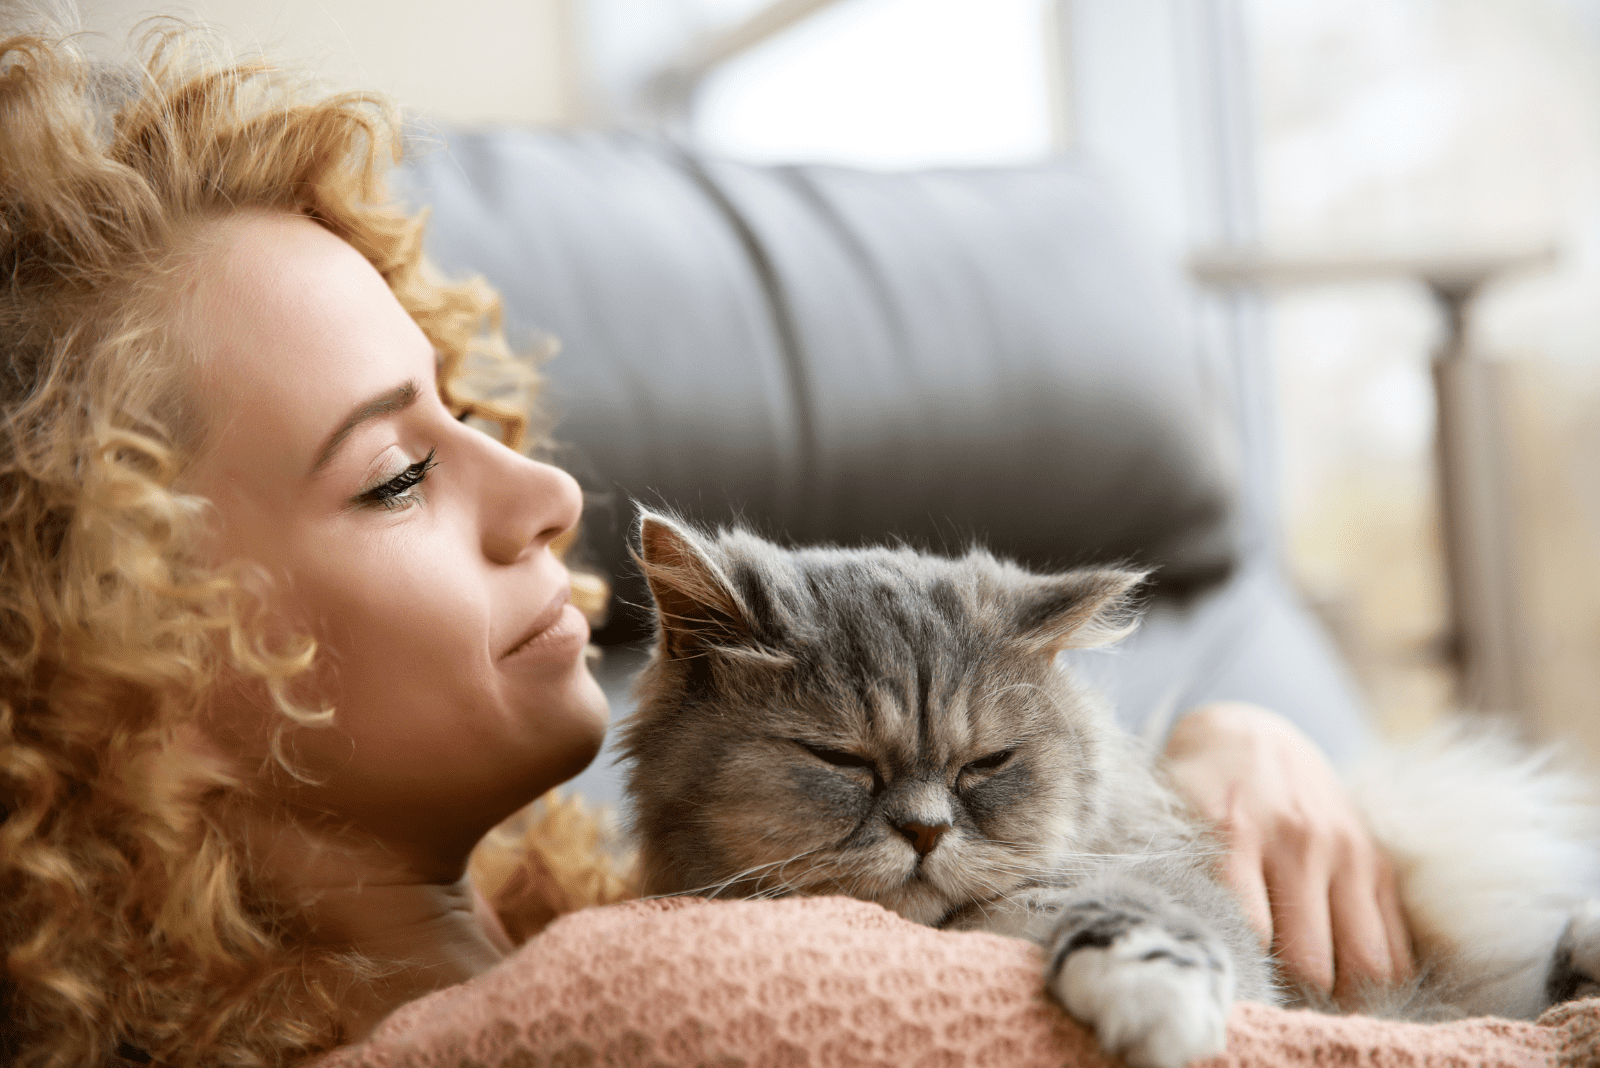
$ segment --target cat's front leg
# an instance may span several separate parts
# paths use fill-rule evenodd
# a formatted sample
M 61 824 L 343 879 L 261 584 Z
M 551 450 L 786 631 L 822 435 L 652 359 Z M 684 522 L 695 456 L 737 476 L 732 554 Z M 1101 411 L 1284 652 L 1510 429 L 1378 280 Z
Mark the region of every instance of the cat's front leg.
M 1194 1060 L 1225 1051 L 1227 1017 L 1235 996 L 1234 968 L 1227 946 L 1204 922 L 1156 889 L 1130 880 L 1109 880 L 1096 887 L 1080 887 L 1064 898 L 1051 935 L 1042 941 L 1046 954 L 1046 982 L 1072 1016 L 1093 1027 L 1102 1048 L 1137 1068 L 1181 1068 Z

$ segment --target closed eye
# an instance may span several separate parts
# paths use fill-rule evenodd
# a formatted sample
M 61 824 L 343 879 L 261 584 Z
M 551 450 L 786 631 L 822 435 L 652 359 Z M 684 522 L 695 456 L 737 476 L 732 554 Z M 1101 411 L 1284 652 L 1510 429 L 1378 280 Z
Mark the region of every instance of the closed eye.
M 990 754 L 966 764 L 963 768 L 963 772 L 989 770 L 997 768 L 1006 763 L 1014 753 L 1015 749 L 1005 749 Z
M 421 502 L 421 497 L 414 491 L 427 479 L 428 475 L 437 465 L 435 458 L 436 450 L 430 450 L 426 457 L 411 465 L 389 480 L 364 492 L 354 499 L 358 505 L 379 507 L 389 510 L 399 510 Z
M 840 767 L 856 767 L 868 769 L 876 775 L 876 765 L 871 759 L 846 751 L 819 746 L 796 740 L 797 744 L 822 761 Z

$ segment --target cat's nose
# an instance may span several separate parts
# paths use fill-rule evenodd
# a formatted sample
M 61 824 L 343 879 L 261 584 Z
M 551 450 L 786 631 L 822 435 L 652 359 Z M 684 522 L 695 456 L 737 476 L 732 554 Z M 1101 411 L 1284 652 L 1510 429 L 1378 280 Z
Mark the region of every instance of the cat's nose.
M 950 829 L 951 824 L 947 823 L 927 824 L 918 822 L 909 821 L 896 823 L 896 828 L 914 847 L 919 856 L 925 856 L 933 850 L 944 833 Z

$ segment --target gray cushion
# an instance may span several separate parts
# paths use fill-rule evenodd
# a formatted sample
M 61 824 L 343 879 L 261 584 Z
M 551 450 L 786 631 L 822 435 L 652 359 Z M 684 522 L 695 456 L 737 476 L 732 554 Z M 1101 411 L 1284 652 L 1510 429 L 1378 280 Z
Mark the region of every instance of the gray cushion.
M 667 503 L 710 521 L 739 516 L 768 532 L 810 542 L 856 543 L 898 537 L 923 546 L 958 548 L 974 540 L 1040 568 L 1119 559 L 1159 564 L 1164 594 L 1191 592 L 1220 580 L 1237 562 L 1230 434 L 1196 348 L 1182 326 L 1182 295 L 1142 255 L 1106 191 L 1085 167 L 1069 161 L 1031 168 L 889 175 L 830 168 L 769 168 L 698 159 L 662 142 L 617 136 L 562 136 L 506 131 L 452 136 L 449 150 L 413 161 L 408 192 L 435 209 L 430 251 L 450 271 L 483 271 L 504 295 L 509 325 L 559 336 L 563 354 L 547 368 L 562 441 L 574 449 L 573 464 L 603 499 L 587 521 L 590 544 L 626 602 L 643 599 L 625 554 L 630 496 Z M 635 638 L 640 628 L 623 621 L 601 639 Z
M 565 461 L 594 492 L 585 523 L 592 558 L 612 576 L 624 607 L 648 602 L 626 556 L 631 497 L 667 504 L 709 521 L 738 517 L 770 534 L 806 542 L 880 542 L 892 537 L 955 550 L 974 540 L 1040 568 L 1122 559 L 1161 566 L 1145 628 L 1117 649 L 1073 658 L 1132 727 L 1159 730 L 1171 713 L 1212 697 L 1256 700 L 1289 715 L 1336 757 L 1358 750 L 1368 737 L 1361 704 L 1324 635 L 1280 576 L 1275 534 L 1257 508 L 1241 508 L 1240 470 L 1264 479 L 1271 466 L 1238 451 L 1266 443 L 1262 419 L 1214 380 L 1185 325 L 1186 295 L 1171 274 L 1153 263 L 1091 166 L 1073 158 L 1034 167 L 885 174 L 820 167 L 756 167 L 703 158 L 661 141 L 629 136 L 507 130 L 459 134 L 407 164 L 401 191 L 433 209 L 429 251 L 448 272 L 484 274 L 503 293 L 512 334 L 553 333 L 563 350 L 547 367 Z M 638 660 L 623 650 L 602 673 L 618 715 L 627 713 L 625 674 Z M 642 613 L 622 612 L 598 637 L 616 643 L 642 636 Z M 615 795 L 614 773 L 602 761 L 581 782 L 596 797 Z

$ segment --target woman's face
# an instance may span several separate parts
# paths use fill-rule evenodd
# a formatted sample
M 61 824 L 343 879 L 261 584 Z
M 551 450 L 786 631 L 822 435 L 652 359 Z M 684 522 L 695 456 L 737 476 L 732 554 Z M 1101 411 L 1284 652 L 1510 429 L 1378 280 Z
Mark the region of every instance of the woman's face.
M 371 265 L 349 245 L 306 218 L 262 212 L 230 217 L 195 271 L 187 313 L 201 357 L 198 379 L 211 430 L 207 445 L 184 488 L 210 498 L 216 510 L 215 560 L 246 559 L 265 566 L 277 582 L 273 618 L 318 639 L 320 698 L 337 708 L 333 727 L 294 729 L 286 752 L 317 785 L 296 784 L 265 760 L 271 727 L 282 721 L 259 688 L 228 688 L 212 709 L 209 734 L 275 797 L 307 813 L 322 812 L 421 858 L 469 846 L 490 824 L 585 767 L 598 749 L 606 718 L 606 702 L 584 663 L 587 623 L 568 601 L 569 579 L 549 544 L 578 521 L 581 502 L 576 482 L 557 468 L 531 461 L 453 418 L 437 394 L 434 350 Z

